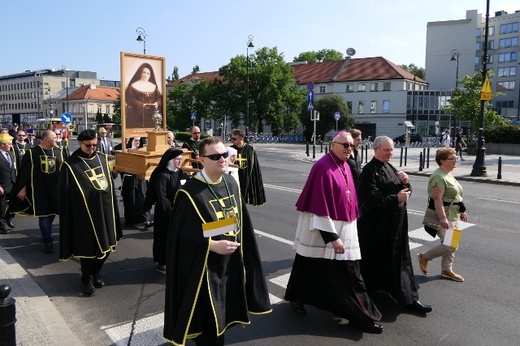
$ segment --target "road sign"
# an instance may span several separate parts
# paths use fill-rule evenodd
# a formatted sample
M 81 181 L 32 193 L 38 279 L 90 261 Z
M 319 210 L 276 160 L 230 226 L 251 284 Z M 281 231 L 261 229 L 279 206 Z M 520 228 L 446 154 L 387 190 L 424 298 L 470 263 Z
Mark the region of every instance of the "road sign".
M 314 89 L 314 84 L 312 81 L 308 83 L 308 89 L 309 91 L 313 91 Z
M 310 111 L 314 109 L 314 92 L 311 90 L 309 90 L 308 93 L 307 101 L 308 105 L 307 110 Z
M 191 112 L 190 116 L 192 121 L 196 120 L 196 115 L 198 115 L 194 112 Z
M 486 77 L 481 90 L 481 100 L 486 101 L 490 101 L 492 98 L 492 94 L 491 85 L 489 79 Z
M 308 103 L 307 110 L 310 111 L 314 110 L 314 106 L 312 101 L 309 101 Z
M 66 112 L 64 112 L 61 116 L 61 118 L 62 122 L 66 125 L 70 124 L 72 121 L 72 115 L 70 113 Z
M 341 116 L 340 112 L 335 112 L 334 115 L 335 120 L 337 121 L 339 120 Z

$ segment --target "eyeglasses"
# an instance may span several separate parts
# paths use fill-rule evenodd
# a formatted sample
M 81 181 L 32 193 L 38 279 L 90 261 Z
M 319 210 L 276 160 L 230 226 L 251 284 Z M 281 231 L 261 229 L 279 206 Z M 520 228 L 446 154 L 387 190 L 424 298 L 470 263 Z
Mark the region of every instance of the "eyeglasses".
M 26 135 L 19 134 L 16 136 L 22 137 L 26 137 Z
M 445 159 L 447 160 L 456 162 L 460 159 L 456 158 L 447 158 L 449 159 Z
M 214 154 L 203 156 L 204 157 L 208 158 L 213 161 L 217 161 L 220 160 L 221 157 L 226 158 L 228 157 L 228 152 L 223 152 L 225 153 Z
M 234 141 L 239 139 L 240 138 L 232 137 L 231 136 L 231 140 Z
M 345 149 L 353 149 L 357 147 L 355 144 L 346 143 L 336 142 L 332 142 L 334 143 L 342 145 L 344 148 Z
M 34 134 L 29 134 L 28 136 L 32 137 L 36 136 Z
M 86 144 L 82 142 L 80 142 L 88 148 L 95 147 L 97 147 L 97 143 Z
M 194 132 L 191 134 L 200 134 L 202 132 Z

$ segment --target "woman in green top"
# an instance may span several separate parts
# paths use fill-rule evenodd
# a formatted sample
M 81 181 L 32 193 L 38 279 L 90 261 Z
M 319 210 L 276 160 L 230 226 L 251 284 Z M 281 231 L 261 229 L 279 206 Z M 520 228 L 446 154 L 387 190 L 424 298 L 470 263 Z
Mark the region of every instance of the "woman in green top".
M 442 242 L 423 254 L 418 254 L 420 268 L 425 275 L 428 274 L 428 261 L 438 257 L 442 257 L 441 268 L 441 276 L 445 278 L 460 282 L 464 281 L 462 276 L 453 272 L 452 268 L 454 256 L 456 248 L 442 244 L 447 229 L 452 228 L 458 228 L 458 220 L 467 221 L 467 216 L 465 207 L 463 203 L 463 191 L 462 187 L 451 173 L 455 167 L 458 159 L 454 148 L 441 148 L 437 150 L 435 159 L 439 167 L 431 175 L 428 182 L 429 208 L 435 210 L 439 220 L 439 224 L 437 227 L 437 234 Z

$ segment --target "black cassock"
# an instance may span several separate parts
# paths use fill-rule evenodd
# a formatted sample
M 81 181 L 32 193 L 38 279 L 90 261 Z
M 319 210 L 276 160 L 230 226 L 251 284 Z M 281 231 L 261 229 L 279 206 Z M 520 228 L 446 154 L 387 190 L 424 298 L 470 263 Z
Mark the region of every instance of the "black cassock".
M 49 150 L 44 149 L 39 145 L 26 151 L 22 158 L 13 192 L 14 197 L 25 185 L 26 189 L 26 197 L 23 202 L 18 198 L 12 198 L 10 202 L 10 212 L 15 212 L 27 215 L 41 216 L 58 215 L 58 205 L 57 188 L 60 168 L 64 160 L 63 151 L 56 147 Z
M 217 324 L 217 332 L 219 336 L 229 327 L 239 324 L 244 325 L 250 323 L 248 312 L 254 314 L 265 314 L 271 311 L 266 281 L 264 275 L 253 229 L 247 210 L 242 203 L 236 182 L 230 175 L 224 174 L 219 182 L 210 184 L 212 190 L 218 196 L 218 200 L 198 173 L 197 176 L 189 180 L 176 194 L 172 218 L 169 227 L 166 274 L 164 337 L 175 344 L 185 344 L 186 339 L 192 339 L 208 328 L 208 324 Z M 230 255 L 220 255 L 210 251 L 210 239 L 203 236 L 202 224 L 226 218 L 220 203 L 224 203 L 224 208 L 232 210 L 237 217 L 239 228 L 236 240 L 242 245 Z M 217 240 L 224 239 L 235 240 L 235 234 L 224 234 L 211 238 Z
M 108 253 L 115 250 L 116 243 L 122 236 L 118 208 L 108 162 L 106 155 L 96 152 L 93 157 L 80 157 L 77 149 L 64 163 L 61 170 L 58 188 L 60 209 L 60 260 L 66 260 L 73 256 L 79 258 L 103 258 Z
M 362 209 L 361 216 L 358 220 L 358 232 L 362 258 L 361 263 L 361 272 L 368 291 L 384 290 L 396 300 L 398 304 L 405 305 L 418 301 L 418 292 L 415 282 L 409 247 L 407 210 L 406 203 L 398 202 L 397 192 L 405 188 L 412 188 L 408 185 L 403 185 L 397 177 L 395 168 L 391 164 L 382 162 L 374 158 L 364 166 L 359 179 L 359 185 L 358 198 Z
M 239 168 L 239 176 L 241 192 L 246 203 L 252 205 L 261 205 L 266 203 L 266 200 L 261 171 L 256 152 L 253 146 L 247 143 L 240 148 L 234 145 L 232 147 L 237 150 L 237 158 L 235 162 Z

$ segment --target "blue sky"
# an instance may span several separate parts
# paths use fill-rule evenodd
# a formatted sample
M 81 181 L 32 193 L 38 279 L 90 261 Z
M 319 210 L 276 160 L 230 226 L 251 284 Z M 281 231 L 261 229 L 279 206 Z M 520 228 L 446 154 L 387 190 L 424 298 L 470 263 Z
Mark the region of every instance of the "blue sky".
M 96 71 L 99 78 L 120 80 L 120 52 L 143 53 L 143 44 L 136 41 L 136 27 L 143 27 L 147 33 L 146 44 L 147 54 L 165 57 L 167 76 L 177 65 L 181 77 L 191 72 L 193 66 L 199 65 L 201 72 L 214 71 L 228 63 L 232 57 L 246 54 L 247 35 L 253 35 L 255 48 L 264 47 L 277 48 L 287 62 L 306 50 L 334 49 L 343 52 L 350 46 L 357 51 L 355 58 L 381 56 L 397 64 L 414 64 L 425 67 L 426 24 L 431 21 L 464 19 L 468 9 L 475 9 L 485 15 L 486 0 L 443 0 L 429 1 L 407 0 L 277 0 L 225 0 L 221 1 L 207 0 L 180 1 L 176 0 L 92 0 L 88 1 L 38 0 L 10 1 L 2 5 L 2 47 L 0 57 L 0 76 L 31 70 L 66 67 L 75 70 Z M 520 9 L 519 1 L 491 0 L 490 15 L 499 10 L 505 10 L 510 13 Z

